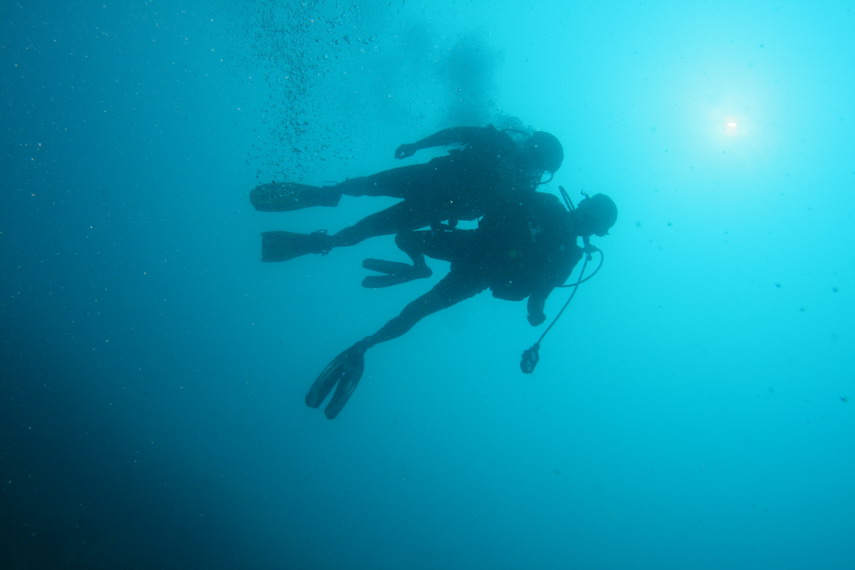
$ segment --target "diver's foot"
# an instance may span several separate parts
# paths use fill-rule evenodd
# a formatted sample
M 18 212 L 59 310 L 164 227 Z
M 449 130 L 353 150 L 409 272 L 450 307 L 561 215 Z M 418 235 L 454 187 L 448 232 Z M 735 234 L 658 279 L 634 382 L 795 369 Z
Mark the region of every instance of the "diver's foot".
M 323 229 L 309 234 L 303 234 L 284 231 L 271 231 L 262 233 L 262 261 L 269 262 L 286 261 L 309 253 L 326 254 L 333 248 L 333 238 L 327 234 Z
M 384 275 L 374 275 L 365 277 L 362 282 L 362 286 L 366 288 L 380 288 L 387 287 L 403 283 L 417 279 L 431 277 L 432 271 L 425 265 L 413 265 L 399 262 L 368 258 L 363 261 L 363 267 L 370 270 L 386 274 Z
M 329 187 L 319 187 L 289 182 L 275 182 L 257 186 L 250 192 L 250 200 L 253 206 L 259 211 L 271 212 L 292 211 L 315 206 L 327 206 L 332 207 L 337 205 L 341 197 L 341 193 Z

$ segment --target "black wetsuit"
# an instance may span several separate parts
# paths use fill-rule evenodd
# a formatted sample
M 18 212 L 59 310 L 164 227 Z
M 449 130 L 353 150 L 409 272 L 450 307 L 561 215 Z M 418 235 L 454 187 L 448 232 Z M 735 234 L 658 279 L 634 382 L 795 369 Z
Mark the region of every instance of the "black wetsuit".
M 531 324 L 540 324 L 545 318 L 543 310 L 546 299 L 554 288 L 565 283 L 583 252 L 576 242 L 577 235 L 570 216 L 555 196 L 539 192 L 531 192 L 491 209 L 475 230 L 427 231 L 410 232 L 399 236 L 398 243 L 413 258 L 423 255 L 452 262 L 450 272 L 428 292 L 407 305 L 399 315 L 391 320 L 377 332 L 357 343 L 366 348 L 402 335 L 424 317 L 475 295 L 489 287 L 496 298 L 518 301 L 528 297 L 528 313 Z
M 535 190 L 542 174 L 523 161 L 516 144 L 508 134 L 493 127 L 457 127 L 443 130 L 411 145 L 401 145 L 411 151 L 408 155 L 420 149 L 457 144 L 462 146 L 426 163 L 396 168 L 365 177 L 354 178 L 324 190 L 351 196 L 385 196 L 401 198 L 401 202 L 382 211 L 368 216 L 352 226 L 345 228 L 333 236 L 333 247 L 353 245 L 371 237 L 394 234 L 438 224 L 444 221 L 473 220 L 483 216 L 494 202 L 507 200 L 515 193 Z

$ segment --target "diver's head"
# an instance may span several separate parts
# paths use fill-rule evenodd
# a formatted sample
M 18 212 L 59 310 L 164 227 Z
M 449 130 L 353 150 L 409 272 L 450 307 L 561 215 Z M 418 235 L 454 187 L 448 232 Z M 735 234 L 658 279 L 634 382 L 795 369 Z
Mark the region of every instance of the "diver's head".
M 560 142 L 555 136 L 543 131 L 535 131 L 526 142 L 524 147 L 527 155 L 532 162 L 533 166 L 539 170 L 551 173 L 556 172 L 561 166 L 564 157 L 563 148 Z
M 573 215 L 577 225 L 578 235 L 585 236 L 592 235 L 603 236 L 607 234 L 609 229 L 615 224 L 617 216 L 617 209 L 614 201 L 604 194 L 598 194 L 583 199 L 573 211 Z

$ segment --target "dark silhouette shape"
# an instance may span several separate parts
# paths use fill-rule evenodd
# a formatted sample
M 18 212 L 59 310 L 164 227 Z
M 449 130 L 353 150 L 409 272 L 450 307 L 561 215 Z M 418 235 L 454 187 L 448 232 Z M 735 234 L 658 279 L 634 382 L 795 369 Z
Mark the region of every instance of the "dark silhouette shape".
M 336 247 L 354 245 L 371 237 L 396 234 L 429 226 L 438 227 L 443 221 L 455 226 L 458 220 L 474 220 L 484 215 L 495 201 L 510 201 L 518 194 L 534 191 L 546 172 L 553 174 L 563 162 L 563 150 L 559 141 L 549 133 L 535 131 L 518 144 L 508 132 L 489 127 L 459 127 L 442 130 L 415 143 L 401 144 L 395 152 L 395 158 L 404 159 L 425 148 L 454 145 L 461 146 L 426 163 L 397 168 L 364 177 L 353 178 L 332 186 L 319 187 L 289 182 L 264 184 L 253 189 L 249 198 L 258 211 L 288 211 L 317 206 L 337 206 L 342 196 L 383 196 L 401 198 L 399 203 L 369 216 L 333 235 L 320 231 L 308 234 L 279 231 L 263 232 L 262 237 L 262 261 L 284 261 L 310 253 L 326 253 Z
M 566 282 L 583 252 L 576 237 L 603 236 L 616 221 L 617 211 L 613 201 L 602 193 L 582 200 L 576 209 L 568 212 L 554 195 L 537 192 L 522 193 L 514 200 L 495 205 L 474 230 L 457 229 L 403 232 L 396 237 L 397 244 L 413 261 L 412 272 L 426 271 L 425 256 L 450 261 L 450 272 L 428 292 L 414 300 L 377 332 L 359 341 L 335 358 L 319 376 L 306 395 L 306 404 L 318 408 L 335 387 L 335 392 L 324 413 L 329 419 L 335 418 L 348 401 L 363 373 L 365 352 L 372 346 L 401 336 L 423 318 L 473 296 L 489 288 L 496 298 L 517 301 L 527 298 L 527 319 L 533 327 L 545 321 L 544 305 L 552 290 Z M 406 264 L 367 259 L 369 268 L 393 275 L 404 270 Z

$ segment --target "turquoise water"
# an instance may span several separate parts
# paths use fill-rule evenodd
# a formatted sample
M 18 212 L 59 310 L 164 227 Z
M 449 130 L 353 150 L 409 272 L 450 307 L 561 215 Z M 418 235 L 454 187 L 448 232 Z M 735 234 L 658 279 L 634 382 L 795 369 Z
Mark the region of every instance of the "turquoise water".
M 855 7 L 846 2 L 427 2 L 222 2 L 5 2 L 0 9 L 0 74 L 3 184 L 0 199 L 0 376 L 0 562 L 3 568 L 749 569 L 855 569 L 855 374 L 853 208 Z M 361 289 L 363 257 L 396 258 L 390 237 L 277 265 L 260 263 L 259 232 L 337 230 L 392 201 L 348 198 L 337 208 L 262 215 L 247 202 L 251 187 L 284 178 L 318 185 L 397 166 L 393 149 L 447 126 L 489 124 L 510 116 L 557 135 L 567 156 L 548 191 L 607 192 L 621 208 L 618 223 L 598 244 L 606 253 L 603 270 L 583 287 L 544 344 L 535 374 L 519 372 L 519 354 L 541 334 L 525 321 L 525 306 L 481 295 L 423 321 L 411 333 L 369 351 L 365 376 L 344 412 L 333 422 L 302 403 L 307 387 L 335 354 L 376 329 L 431 285 L 423 280 L 384 290 Z M 551 318 L 567 296 L 558 292 L 546 306 Z M 446 270 L 434 261 L 434 283 Z

